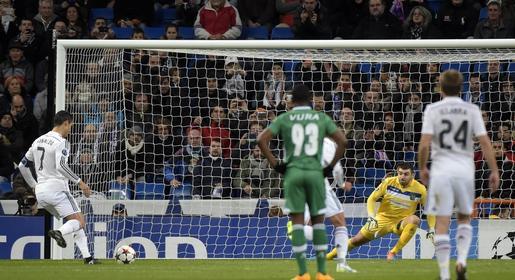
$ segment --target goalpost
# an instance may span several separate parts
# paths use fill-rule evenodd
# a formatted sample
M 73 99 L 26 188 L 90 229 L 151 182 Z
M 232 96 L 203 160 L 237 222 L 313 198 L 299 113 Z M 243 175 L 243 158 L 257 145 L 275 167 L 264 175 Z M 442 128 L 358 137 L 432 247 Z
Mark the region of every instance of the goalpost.
M 282 215 L 281 177 L 267 166 L 254 149 L 255 136 L 277 115 L 285 111 L 287 95 L 295 83 L 304 82 L 315 92 L 314 106 L 326 111 L 340 126 L 351 140 L 343 163 L 348 182 L 354 186 L 350 191 L 336 190 L 344 208 L 350 234 L 355 235 L 366 220 L 366 199 L 383 178 L 392 173 L 396 162 L 405 161 L 416 164 L 416 151 L 424 105 L 439 100 L 438 85 L 439 73 L 451 68 L 463 73 L 465 79 L 463 97 L 482 106 L 489 134 L 505 148 L 500 156 L 508 169 L 514 158 L 511 132 L 515 119 L 515 40 L 489 40 L 273 41 L 250 41 L 62 40 L 57 41 L 56 111 L 66 109 L 74 116 L 75 124 L 71 137 L 71 166 L 95 191 L 90 200 L 76 195 L 88 224 L 87 233 L 91 248 L 97 258 L 111 258 L 116 248 L 131 243 L 140 258 L 289 258 L 293 255 L 286 231 L 287 216 Z M 487 172 L 478 151 L 477 156 L 476 204 L 475 215 L 479 217 L 513 215 L 515 193 L 511 187 L 513 178 L 503 173 L 504 190 L 492 196 L 487 193 Z M 432 258 L 434 249 L 424 234 L 427 224 L 424 219 L 418 234 L 402 251 L 403 258 Z M 389 235 L 349 253 L 351 258 L 383 258 L 398 238 Z M 470 255 L 474 257 L 488 257 L 492 249 L 483 249 L 476 233 Z M 77 256 L 72 247 L 61 252 L 64 259 Z M 281 156 L 281 143 L 274 142 L 274 152 Z M 475 233 L 481 232 L 480 222 L 474 220 Z M 61 251 L 53 250 L 55 258 L 60 258 Z M 332 239 L 332 226 L 328 230 Z

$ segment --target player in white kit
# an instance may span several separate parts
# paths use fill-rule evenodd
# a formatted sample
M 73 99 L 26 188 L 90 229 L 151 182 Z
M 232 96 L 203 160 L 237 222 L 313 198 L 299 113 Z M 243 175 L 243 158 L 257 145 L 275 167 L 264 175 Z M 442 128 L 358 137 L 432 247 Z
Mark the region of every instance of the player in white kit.
M 325 179 L 326 195 L 325 203 L 326 205 L 326 209 L 325 218 L 329 219 L 335 228 L 334 231 L 337 257 L 337 272 L 351 272 L 355 273 L 356 271 L 349 266 L 346 261 L 348 236 L 343 207 L 333 190 L 333 185 L 337 186 L 341 186 L 345 183 L 343 171 L 341 164 L 338 161 L 333 170 L 334 181 L 332 186 L 328 179 Z M 324 138 L 322 160 L 322 166 L 328 166 L 332 161 L 336 151 L 336 144 L 330 138 Z M 306 204 L 305 217 L 305 226 L 304 231 L 307 240 L 312 240 L 313 233 L 313 229 L 310 223 L 310 213 Z
M 448 233 L 449 225 L 454 205 L 457 209 L 457 218 L 458 226 L 456 236 L 457 255 L 456 270 L 458 280 L 466 279 L 466 261 L 472 238 L 472 228 L 470 224 L 470 216 L 473 210 L 474 194 L 474 183 L 473 138 L 477 137 L 491 172 L 489 180 L 490 188 L 493 193 L 499 185 L 499 175 L 490 140 L 485 129 L 480 110 L 476 105 L 463 101 L 460 96 L 463 79 L 462 74 L 454 70 L 450 70 L 443 73 L 440 80 L 441 93 L 443 100 L 427 106 L 424 115 L 421 140 L 419 144 L 418 157 L 421 179 L 425 185 L 429 182 L 428 199 L 425 210 L 426 214 L 436 216 L 436 235 L 434 236 L 435 252 L 440 271 L 440 279 L 446 280 L 450 278 L 449 266 L 450 252 L 450 241 Z M 430 148 L 432 161 L 430 172 L 427 166 Z
M 88 185 L 84 182 L 74 173 L 70 169 L 67 162 L 70 154 L 69 143 L 65 138 L 69 135 L 73 122 L 72 117 L 67 111 L 58 111 L 54 117 L 54 128 L 49 132 L 41 136 L 34 141 L 22 160 L 19 165 L 19 169 L 25 180 L 35 191 L 36 197 L 39 205 L 58 218 L 64 218 L 65 222 L 58 230 L 49 230 L 48 235 L 56 241 L 58 245 L 63 248 L 67 246 L 66 242 L 63 236 L 69 234 L 74 234 L 74 240 L 84 259 L 84 264 L 96 264 L 99 262 L 90 254 L 87 243 L 87 238 L 84 231 L 85 223 L 84 218 L 75 200 L 69 191 L 68 181 L 78 184 L 84 195 L 89 198 L 91 191 Z M 33 162 L 37 177 L 37 182 L 33 177 L 29 168 L 30 162 Z

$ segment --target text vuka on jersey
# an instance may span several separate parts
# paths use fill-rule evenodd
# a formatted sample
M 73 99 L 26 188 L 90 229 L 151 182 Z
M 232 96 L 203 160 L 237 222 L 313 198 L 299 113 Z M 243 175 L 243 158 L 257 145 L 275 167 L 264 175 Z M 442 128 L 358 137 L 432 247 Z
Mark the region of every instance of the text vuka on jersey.
M 319 119 L 319 115 L 317 114 L 313 114 L 307 113 L 305 114 L 295 114 L 289 115 L 289 116 L 290 121 L 297 121 L 310 120 L 314 120 L 318 121 Z

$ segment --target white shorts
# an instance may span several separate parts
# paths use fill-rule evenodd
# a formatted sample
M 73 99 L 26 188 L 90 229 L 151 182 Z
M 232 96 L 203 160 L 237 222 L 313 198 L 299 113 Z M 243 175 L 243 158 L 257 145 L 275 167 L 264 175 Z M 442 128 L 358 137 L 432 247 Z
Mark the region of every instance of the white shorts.
M 326 187 L 326 199 L 325 197 L 326 211 L 324 215 L 326 219 L 327 218 L 328 218 L 344 212 L 342 204 L 337 197 L 335 192 L 331 189 Z M 305 221 L 306 223 L 311 220 L 309 209 L 307 205 L 306 204 L 305 217 Z
M 54 191 L 50 192 L 46 191 L 44 192 L 37 192 L 36 197 L 38 202 L 38 206 L 42 207 L 52 214 L 55 217 L 59 218 L 63 218 L 75 213 L 81 212 L 79 207 L 77 203 L 69 191 Z
M 430 178 L 427 203 L 426 204 L 425 213 L 429 215 L 444 216 L 452 216 L 454 206 L 456 207 L 457 213 L 462 214 L 469 215 L 472 213 L 474 200 L 475 187 L 473 178 L 452 177 L 444 176 L 430 176 Z

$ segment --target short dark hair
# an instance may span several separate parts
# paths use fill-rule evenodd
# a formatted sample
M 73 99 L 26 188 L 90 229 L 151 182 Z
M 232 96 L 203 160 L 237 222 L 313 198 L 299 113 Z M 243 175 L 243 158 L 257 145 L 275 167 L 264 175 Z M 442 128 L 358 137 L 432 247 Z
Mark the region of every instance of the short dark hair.
M 69 112 L 62 110 L 58 112 L 57 112 L 54 117 L 54 126 L 59 126 L 63 124 L 66 121 L 71 122 L 69 123 L 73 122 L 73 118 L 71 114 Z
M 301 102 L 307 103 L 311 102 L 312 98 L 312 93 L 310 89 L 305 85 L 304 84 L 300 84 L 295 86 L 292 90 L 292 101 L 296 103 L 298 102 L 303 103 Z
M 414 169 L 412 165 L 406 162 L 401 162 L 396 165 L 396 170 L 400 169 L 404 169 L 404 170 L 408 169 L 412 172 L 410 173 L 414 173 Z

